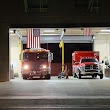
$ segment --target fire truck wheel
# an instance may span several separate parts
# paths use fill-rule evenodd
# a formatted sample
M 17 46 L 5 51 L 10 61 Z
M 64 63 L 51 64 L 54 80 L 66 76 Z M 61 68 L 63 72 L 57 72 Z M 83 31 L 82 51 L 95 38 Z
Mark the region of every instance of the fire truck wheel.
M 22 78 L 26 80 L 27 78 L 28 77 L 24 77 Z
M 100 79 L 103 79 L 103 74 L 100 74 Z
M 44 77 L 47 79 L 50 79 L 50 74 L 48 74 Z
M 43 75 L 40 75 L 40 79 L 44 78 L 43 77 Z

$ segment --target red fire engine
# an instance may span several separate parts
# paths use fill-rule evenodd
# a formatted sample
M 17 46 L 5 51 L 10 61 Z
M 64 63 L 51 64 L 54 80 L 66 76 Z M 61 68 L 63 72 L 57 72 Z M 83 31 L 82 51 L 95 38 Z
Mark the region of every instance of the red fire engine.
M 43 78 L 43 77 L 47 79 L 50 79 L 51 75 L 51 69 L 52 53 L 50 51 L 42 48 L 34 48 L 36 49 L 32 48 L 34 49 L 27 49 L 23 50 L 22 55 L 22 70 L 21 68 L 22 72 L 22 75 L 23 79 L 38 77 Z
M 98 76 L 96 75 L 99 75 L 101 80 L 103 77 L 103 70 L 100 62 L 99 61 L 99 52 L 97 51 L 76 51 L 72 53 L 72 72 L 73 76 L 78 78 L 81 79 L 81 76 L 86 76 L 91 75 L 93 78 Z

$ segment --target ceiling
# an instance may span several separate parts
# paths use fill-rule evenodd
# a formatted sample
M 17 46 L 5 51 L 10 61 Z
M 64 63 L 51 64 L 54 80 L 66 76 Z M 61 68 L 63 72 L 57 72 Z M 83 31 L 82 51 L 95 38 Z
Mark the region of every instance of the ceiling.
M 61 35 L 64 29 L 66 29 L 65 33 L 63 34 L 66 35 L 83 35 L 84 28 L 40 28 L 40 35 L 54 35 L 52 36 L 57 35 Z M 106 30 L 110 29 L 109 27 L 102 27 L 104 28 L 100 27 L 102 28 L 91 28 L 91 34 L 93 35 L 102 34 L 100 33 L 105 34 L 103 33 L 109 34 L 110 32 L 101 32 L 101 30 Z M 27 28 L 10 28 L 10 35 L 13 34 L 14 34 L 14 30 L 18 31 L 22 36 L 27 36 Z M 47 31 L 51 31 L 52 32 L 47 32 Z
M 92 38 L 92 36 L 88 39 L 88 36 L 84 36 L 83 31 L 84 33 L 84 28 L 65 28 L 66 32 L 65 30 L 64 37 L 65 35 L 64 39 L 66 42 L 71 43 L 76 42 L 81 43 L 79 42 L 83 43 L 86 43 L 91 42 Z M 40 32 L 41 40 L 42 43 L 56 43 L 60 41 L 60 38 L 63 32 L 64 32 L 64 28 L 40 28 Z M 16 31 L 20 36 L 21 37 L 22 37 L 24 45 L 25 43 L 26 45 L 27 35 L 27 28 L 10 28 L 10 36 L 14 34 L 16 34 Z M 104 27 L 98 28 L 100 27 L 94 27 L 96 28 L 91 28 L 91 35 L 96 36 L 96 35 L 101 34 L 110 34 L 109 27 Z M 100 30 L 105 30 L 105 32 L 104 32 Z M 109 31 L 106 31 L 107 30 Z M 47 32 L 48 31 L 50 32 Z

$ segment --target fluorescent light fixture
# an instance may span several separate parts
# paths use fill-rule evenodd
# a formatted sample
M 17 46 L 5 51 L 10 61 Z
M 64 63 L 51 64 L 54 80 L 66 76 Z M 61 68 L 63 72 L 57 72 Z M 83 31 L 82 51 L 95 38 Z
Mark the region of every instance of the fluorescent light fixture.
M 108 29 L 104 30 L 99 30 L 102 32 L 110 32 L 110 30 L 106 30 Z
M 11 30 L 8 32 L 13 33 L 13 30 Z
M 110 34 L 110 33 L 97 33 L 100 34 Z
M 44 32 L 55 32 L 55 30 L 51 29 L 46 29 L 48 30 L 44 30 Z
M 47 38 L 49 37 L 45 38 L 42 39 L 46 40 L 55 40 L 55 38 L 49 38 L 51 37 Z
M 61 35 L 59 34 L 53 34 L 47 33 L 49 34 L 40 34 L 43 35 L 48 35 L 46 36 L 51 35 Z

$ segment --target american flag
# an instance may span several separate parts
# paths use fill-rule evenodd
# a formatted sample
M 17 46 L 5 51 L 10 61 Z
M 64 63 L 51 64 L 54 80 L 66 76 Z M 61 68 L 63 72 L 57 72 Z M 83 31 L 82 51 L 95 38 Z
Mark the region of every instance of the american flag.
M 27 29 L 27 48 L 40 48 L 40 29 L 34 28 L 36 29 L 30 28 L 32 29 Z
M 92 29 L 90 28 L 84 28 L 83 31 L 83 35 L 86 36 L 91 36 L 92 34 Z

